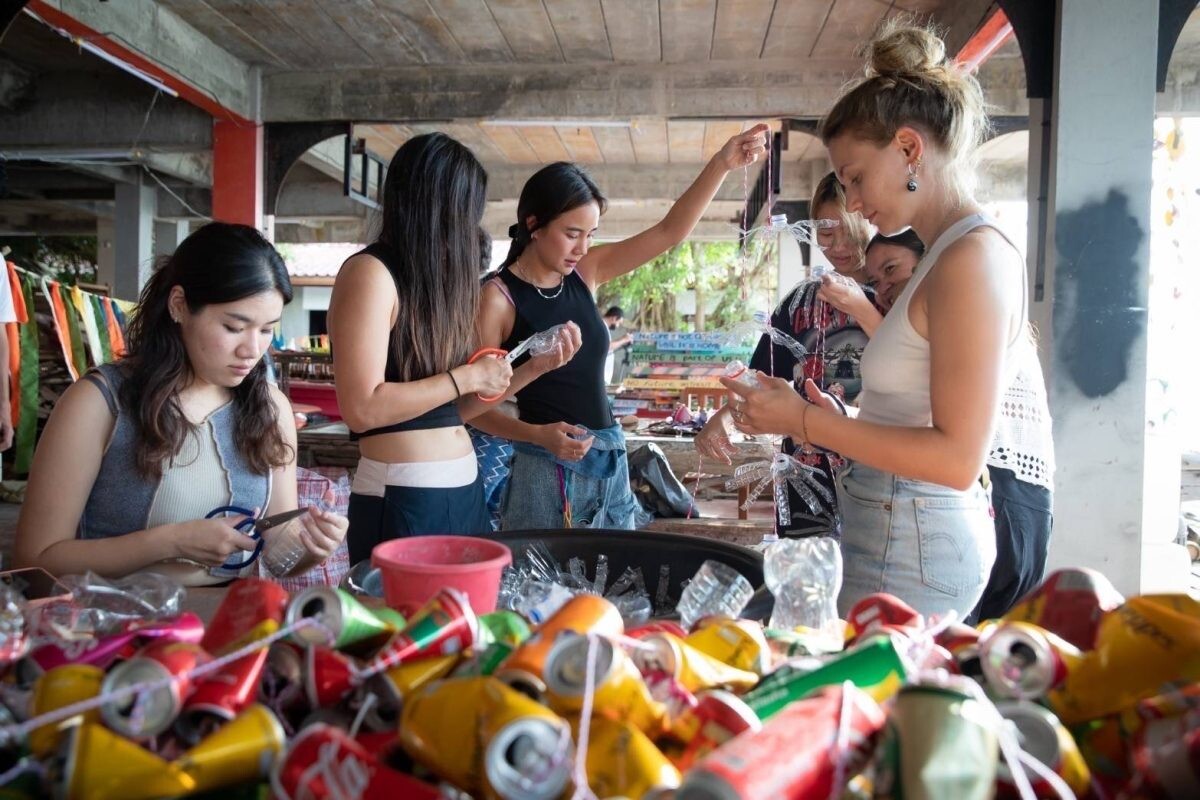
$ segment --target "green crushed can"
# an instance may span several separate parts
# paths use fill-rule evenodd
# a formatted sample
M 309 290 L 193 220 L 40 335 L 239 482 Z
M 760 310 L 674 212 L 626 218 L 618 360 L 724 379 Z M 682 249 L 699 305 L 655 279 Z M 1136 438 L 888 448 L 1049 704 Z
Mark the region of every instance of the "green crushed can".
M 872 637 L 814 670 L 783 668 L 768 676 L 753 690 L 743 697 L 746 702 L 764 722 L 792 702 L 801 699 L 819 687 L 840 684 L 848 680 L 871 696 L 877 702 L 883 702 L 895 694 L 908 674 L 908 668 L 893 636 L 882 634 Z
M 505 610 L 479 615 L 481 641 L 486 644 L 495 643 L 502 643 L 514 648 L 518 646 L 531 636 L 531 630 L 525 619 L 519 613 Z

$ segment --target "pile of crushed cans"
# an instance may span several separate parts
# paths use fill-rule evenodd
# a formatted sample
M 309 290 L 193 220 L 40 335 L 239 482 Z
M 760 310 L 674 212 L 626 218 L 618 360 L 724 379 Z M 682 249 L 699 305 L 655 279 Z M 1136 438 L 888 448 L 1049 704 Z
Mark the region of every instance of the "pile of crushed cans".
M 257 577 L 236 581 L 209 625 L 187 612 L 166 619 L 129 619 L 84 641 L 48 640 L 46 620 L 64 617 L 8 600 L 0 619 L 4 713 L 0 725 L 0 795 L 98 800 L 191 796 L 274 797 L 283 800 L 378 798 L 775 800 L 781 798 L 1200 797 L 1200 603 L 1184 594 L 1122 598 L 1105 578 L 1087 569 L 1057 572 L 1003 619 L 972 626 L 927 620 L 890 594 L 864 598 L 846 620 L 846 646 L 836 652 L 811 631 L 766 629 L 758 622 L 719 616 L 701 619 L 688 630 L 666 619 L 627 628 L 614 604 L 595 594 L 576 594 L 535 628 L 511 610 L 476 615 L 462 592 L 446 587 L 407 619 L 333 587 L 312 587 L 292 597 L 277 584 Z

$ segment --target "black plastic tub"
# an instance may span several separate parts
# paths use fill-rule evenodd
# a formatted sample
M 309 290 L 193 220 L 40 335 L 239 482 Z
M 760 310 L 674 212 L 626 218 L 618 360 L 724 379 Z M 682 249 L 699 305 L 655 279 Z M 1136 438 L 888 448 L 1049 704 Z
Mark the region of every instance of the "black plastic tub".
M 593 580 L 598 555 L 607 554 L 609 564 L 608 581 L 610 585 L 628 566 L 641 569 L 651 599 L 655 600 L 661 565 L 669 565 L 669 607 L 673 609 L 678 602 L 683 583 L 691 578 L 705 560 L 714 559 L 737 570 L 756 588 L 756 594 L 742 616 L 757 619 L 768 617 L 773 604 L 771 594 L 764 588 L 763 559 L 758 551 L 702 537 L 668 533 L 599 529 L 550 529 L 496 532 L 487 537 L 508 545 L 513 551 L 514 564 L 520 561 L 526 549 L 536 543 L 543 543 L 565 571 L 570 558 L 578 557 L 584 560 L 586 577 Z

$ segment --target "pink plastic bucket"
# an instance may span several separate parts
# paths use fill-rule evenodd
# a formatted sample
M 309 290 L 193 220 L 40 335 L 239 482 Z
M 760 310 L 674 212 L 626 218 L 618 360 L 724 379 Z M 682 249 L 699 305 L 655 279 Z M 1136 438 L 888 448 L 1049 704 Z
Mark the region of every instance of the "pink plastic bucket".
M 385 599 L 388 606 L 406 614 L 415 611 L 443 587 L 448 586 L 463 590 L 468 596 L 472 608 L 478 615 L 495 610 L 503 568 L 512 563 L 512 552 L 506 545 L 483 538 L 467 536 L 436 535 L 399 538 L 376 545 L 371 554 L 372 565 L 380 569 Z

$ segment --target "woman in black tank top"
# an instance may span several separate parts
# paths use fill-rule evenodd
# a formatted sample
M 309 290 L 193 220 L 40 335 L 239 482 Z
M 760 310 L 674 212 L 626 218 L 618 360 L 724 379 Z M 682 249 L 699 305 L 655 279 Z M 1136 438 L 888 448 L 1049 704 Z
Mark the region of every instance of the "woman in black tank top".
M 336 278 L 329 316 L 339 409 L 363 452 L 354 479 L 349 512 L 349 548 L 352 562 L 366 559 L 378 543 L 397 536 L 448 533 L 479 535 L 490 531 L 478 470 L 462 421 L 489 407 L 479 398 L 506 394 L 561 362 L 554 354 L 533 360 L 515 374 L 507 362 L 491 357 L 469 362 L 476 347 L 474 324 L 486 239 L 479 228 L 486 200 L 486 173 L 468 148 L 441 133 L 412 138 L 397 151 L 389 166 L 383 190 L 382 228 L 376 242 L 347 261 Z
M 471 423 L 485 432 L 512 440 L 516 451 L 501 514 L 504 529 L 547 528 L 578 526 L 633 528 L 636 503 L 630 490 L 623 434 L 613 420 L 605 389 L 604 366 L 609 344 L 608 332 L 594 301 L 598 285 L 627 273 L 671 248 L 688 237 L 730 170 L 751 165 L 765 152 L 765 125 L 731 137 L 660 223 L 627 240 L 590 249 L 605 203 L 602 193 L 579 166 L 564 162 L 549 165 L 533 175 L 523 188 L 518 206 L 518 222 L 510 228 L 512 247 L 498 274 L 485 285 L 477 323 L 483 345 L 510 348 L 534 333 L 565 322 L 577 323 L 583 337 L 579 354 L 562 368 L 539 378 L 516 393 L 520 419 L 492 412 Z

